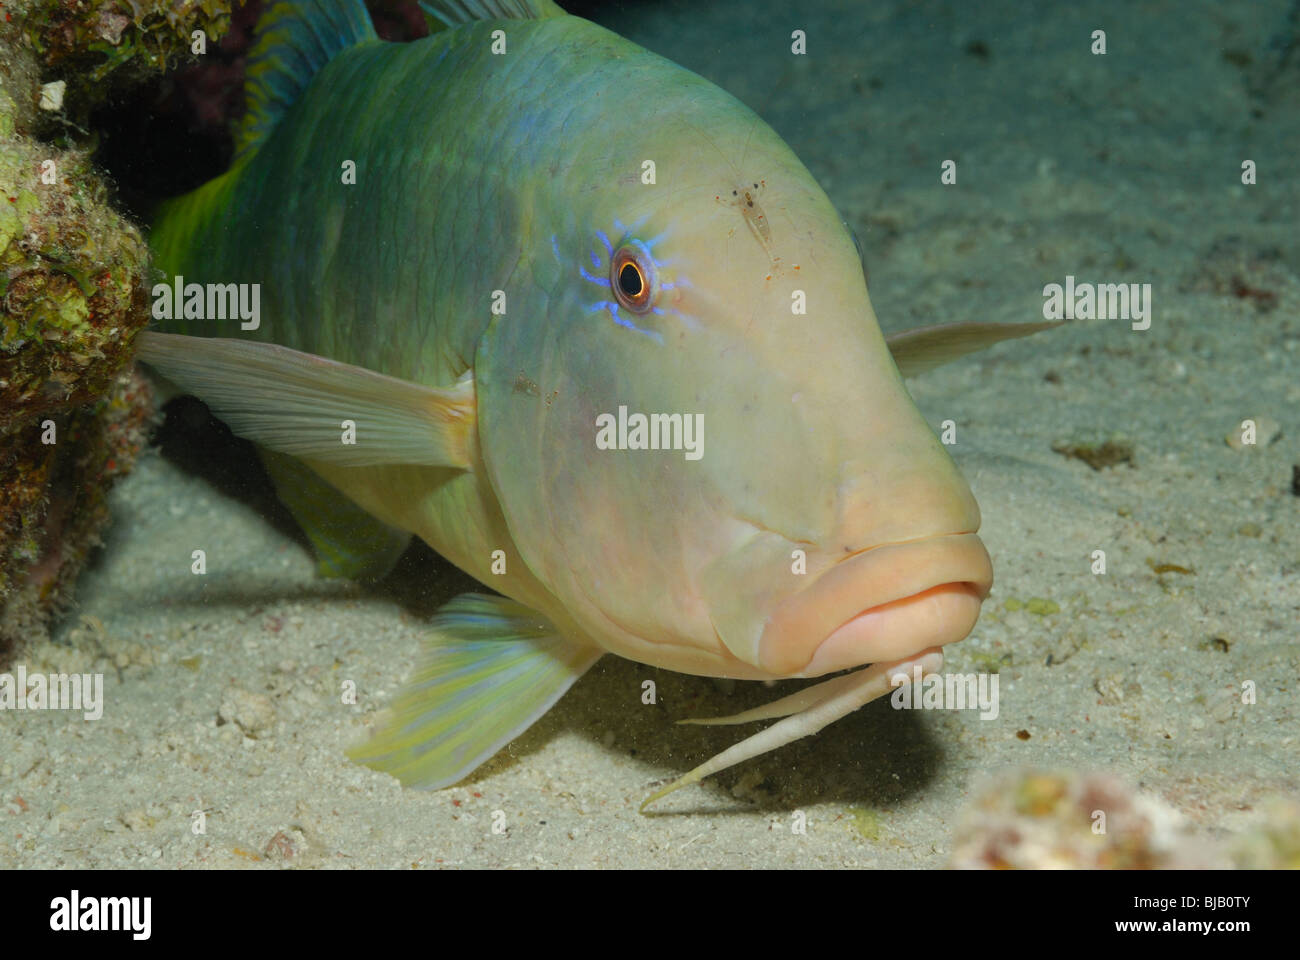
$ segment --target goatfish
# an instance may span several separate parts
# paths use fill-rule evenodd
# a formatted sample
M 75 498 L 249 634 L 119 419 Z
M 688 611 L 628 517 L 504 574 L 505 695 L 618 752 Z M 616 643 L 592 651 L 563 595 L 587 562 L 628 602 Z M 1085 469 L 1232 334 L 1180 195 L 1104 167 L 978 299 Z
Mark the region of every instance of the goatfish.
M 439 789 L 462 779 L 538 719 L 605 653 L 686 674 L 752 680 L 830 677 L 759 709 L 707 722 L 778 721 L 685 774 L 646 801 L 816 731 L 888 691 L 897 677 L 937 672 L 945 645 L 969 635 L 993 581 L 976 499 L 912 401 L 902 378 L 1045 324 L 955 323 L 884 338 L 872 308 L 856 241 L 827 196 L 784 141 L 748 107 L 701 77 L 545 0 L 440 0 L 423 5 L 442 27 L 415 43 L 380 41 L 360 0 L 280 0 L 263 12 L 247 67 L 246 106 L 229 171 L 160 209 L 149 238 L 166 282 L 155 288 L 156 328 L 139 335 L 139 356 L 173 389 L 195 395 L 257 449 L 278 493 L 312 542 L 320 574 L 374 579 L 390 569 L 413 535 L 496 592 L 456 596 L 434 615 L 422 664 L 377 731 L 349 755 L 410 785 Z M 251 324 L 220 306 L 224 293 L 253 289 L 260 316 Z M 167 308 L 171 283 L 184 298 Z

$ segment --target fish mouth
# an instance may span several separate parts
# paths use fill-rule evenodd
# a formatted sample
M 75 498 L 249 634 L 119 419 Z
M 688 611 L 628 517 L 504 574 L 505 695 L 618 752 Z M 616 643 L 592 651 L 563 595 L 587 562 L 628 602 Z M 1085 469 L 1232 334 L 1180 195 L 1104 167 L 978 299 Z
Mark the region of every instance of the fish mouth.
M 971 531 L 877 546 L 845 558 L 817 578 L 809 587 L 785 601 L 775 610 L 764 629 L 759 644 L 760 667 L 776 676 L 814 677 L 864 664 L 897 660 L 926 649 L 961 640 L 971 631 L 993 583 L 991 560 L 980 538 Z

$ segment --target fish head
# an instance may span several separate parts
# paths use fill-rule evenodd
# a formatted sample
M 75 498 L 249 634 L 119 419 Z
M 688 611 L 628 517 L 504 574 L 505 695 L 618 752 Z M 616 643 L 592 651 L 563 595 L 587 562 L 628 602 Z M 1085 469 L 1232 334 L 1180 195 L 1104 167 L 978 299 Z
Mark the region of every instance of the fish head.
M 979 511 L 971 491 L 907 392 L 874 316 L 855 241 L 823 190 L 777 134 L 739 103 L 702 81 L 703 87 L 621 131 L 620 147 L 550 180 L 533 199 L 532 284 L 525 305 L 493 319 L 477 355 L 479 429 L 484 458 L 518 553 L 580 628 L 607 649 L 647 663 L 695 673 L 747 678 L 813 676 L 939 647 L 968 635 L 991 585 L 991 563 L 978 537 Z

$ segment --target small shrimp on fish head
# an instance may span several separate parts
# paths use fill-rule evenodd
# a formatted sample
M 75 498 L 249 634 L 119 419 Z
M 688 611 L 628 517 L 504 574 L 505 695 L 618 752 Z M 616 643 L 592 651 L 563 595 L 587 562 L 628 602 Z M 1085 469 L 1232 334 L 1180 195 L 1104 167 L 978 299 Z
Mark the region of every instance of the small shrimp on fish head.
M 538 240 L 531 262 L 537 293 L 523 309 L 547 322 L 493 321 L 477 356 L 479 429 L 485 463 L 520 555 L 581 631 L 605 649 L 645 663 L 696 674 L 755 679 L 818 676 L 866 664 L 896 663 L 966 637 L 992 584 L 991 562 L 978 536 L 979 508 L 954 463 L 912 403 L 877 324 L 853 238 L 823 191 L 776 133 L 728 95 L 700 80 L 676 98 L 665 94 L 631 117 L 602 115 L 606 149 L 582 162 L 556 160 L 557 175 L 528 199 L 536 221 L 558 227 Z M 549 405 L 511 388 L 521 372 L 556 398 Z M 656 161 L 655 184 L 627 175 L 645 156 Z M 729 202 L 742 183 L 757 207 Z

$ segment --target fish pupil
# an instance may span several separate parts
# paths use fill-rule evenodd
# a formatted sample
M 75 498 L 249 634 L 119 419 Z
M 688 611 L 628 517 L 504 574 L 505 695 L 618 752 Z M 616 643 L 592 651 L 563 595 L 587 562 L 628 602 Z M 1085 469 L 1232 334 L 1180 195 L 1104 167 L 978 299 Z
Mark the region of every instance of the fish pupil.
M 618 279 L 620 288 L 624 294 L 633 299 L 638 298 L 643 291 L 644 287 L 643 279 L 639 270 L 634 264 L 629 262 L 623 265 L 619 272 Z

